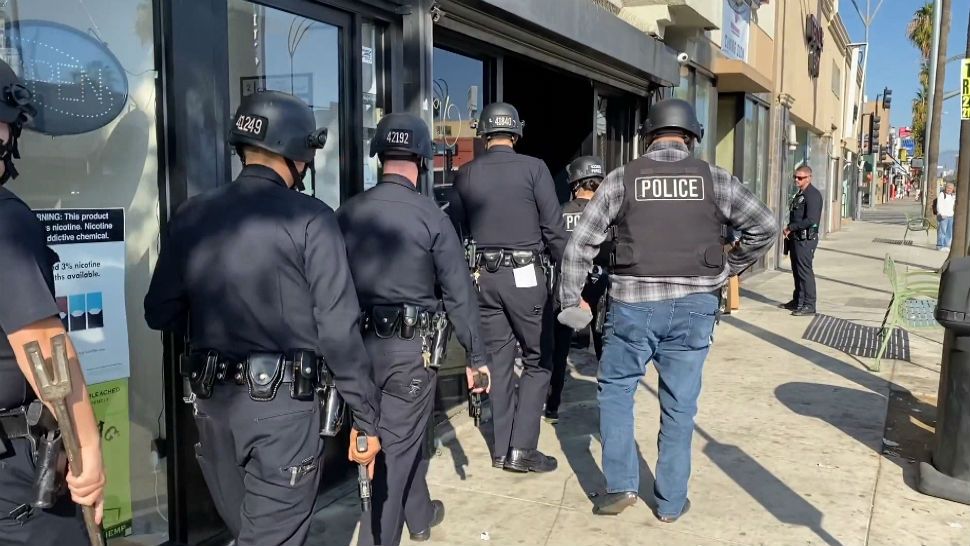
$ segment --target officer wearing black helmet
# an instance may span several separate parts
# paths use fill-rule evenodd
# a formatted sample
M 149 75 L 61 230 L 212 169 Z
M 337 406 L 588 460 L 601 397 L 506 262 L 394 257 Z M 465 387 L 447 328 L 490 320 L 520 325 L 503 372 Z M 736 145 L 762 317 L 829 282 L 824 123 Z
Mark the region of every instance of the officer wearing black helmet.
M 462 247 L 449 218 L 432 200 L 418 191 L 417 184 L 433 159 L 432 139 L 424 120 L 409 114 L 388 114 L 378 124 L 369 149 L 382 163 L 382 177 L 376 186 L 344 203 L 338 211 L 338 220 L 347 244 L 349 260 L 364 318 L 364 341 L 373 363 L 375 379 L 382 392 L 380 433 L 383 451 L 377 460 L 373 510 L 362 515 L 358 544 L 394 546 L 400 543 L 405 522 L 413 541 L 429 540 L 432 527 L 444 520 L 444 504 L 431 500 L 426 480 L 429 460 L 421 455 L 434 404 L 438 360 L 434 350 L 435 334 L 445 326 L 441 321 L 448 320 L 468 354 L 466 373 L 470 390 L 475 372 L 488 374 L 485 347 L 480 336 L 478 308 Z M 439 300 L 435 293 L 439 291 L 444 310 L 439 312 Z
M 513 146 L 523 134 L 523 125 L 515 108 L 507 103 L 492 103 L 483 109 L 477 131 L 486 140 L 487 152 L 461 168 L 456 176 L 450 211 L 465 237 L 476 242 L 476 269 L 483 334 L 488 352 L 492 357 L 492 388 L 490 396 L 494 429 L 493 467 L 515 472 L 547 472 L 555 470 L 558 461 L 537 450 L 541 414 L 550 381 L 551 307 L 543 261 L 558 264 L 565 246 L 566 234 L 553 180 L 547 167 L 541 160 L 514 153 Z M 517 340 L 521 346 L 524 369 L 516 387 L 514 366 Z
M 2 185 L 19 175 L 13 161 L 19 158 L 18 140 L 24 127 L 36 113 L 31 94 L 7 63 L 0 61 L 0 258 L 0 286 L 3 294 L 0 298 L 0 543 L 39 546 L 86 545 L 89 541 L 79 510 L 72 502 L 95 507 L 97 523 L 101 521 L 105 480 L 101 455 L 100 435 L 73 345 L 67 340 L 72 390 L 67 400 L 81 449 L 82 474 L 76 478 L 67 473 L 70 496 L 51 491 L 53 498 L 40 499 L 33 487 L 36 473 L 42 465 L 38 455 L 43 441 L 56 427 L 52 417 L 35 423 L 30 416 L 43 405 L 37 400 L 35 378 L 23 348 L 26 343 L 37 342 L 46 358 L 51 358 L 51 337 L 65 334 L 54 297 L 53 267 L 59 257 L 47 247 L 44 229 L 26 203 Z M 33 504 L 43 499 L 54 504 L 43 509 Z
M 660 412 L 659 456 L 655 473 L 656 517 L 662 522 L 673 523 L 691 507 L 686 494 L 690 472 L 691 442 L 703 367 L 709 348 L 719 302 L 718 293 L 731 275 L 742 272 L 770 249 L 778 229 L 770 210 L 726 170 L 692 157 L 693 146 L 703 138 L 703 131 L 689 102 L 668 98 L 651 107 L 642 131 L 648 145 L 645 155 L 609 173 L 584 211 L 568 244 L 563 262 L 560 321 L 577 329 L 589 323 L 592 313 L 580 297 L 587 275 L 608 233 L 615 234 L 610 279 L 610 307 L 606 318 L 607 328 L 597 379 L 600 422 L 606 492 L 596 497 L 594 514 L 617 514 L 635 503 L 640 482 L 633 416 L 634 394 L 650 360 L 658 367 Z M 725 256 L 723 249 L 726 226 L 741 234 L 738 247 Z
M 605 175 L 603 163 L 599 158 L 592 156 L 583 156 L 570 163 L 567 168 L 568 179 L 573 199 L 562 206 L 562 214 L 567 232 L 572 232 L 582 213 L 594 195 Z M 553 367 L 549 394 L 546 401 L 544 415 L 547 422 L 557 423 L 559 418 L 558 412 L 565 379 L 568 355 L 574 331 L 569 327 L 557 322 L 554 326 L 554 347 L 552 359 Z M 602 311 L 599 299 L 605 294 L 608 282 L 606 270 L 609 264 L 609 251 L 608 244 L 604 243 L 594 263 L 582 292 L 582 299 L 588 303 L 594 315 L 591 327 L 595 354 L 599 359 L 602 348 L 602 330 L 596 327 L 598 313 Z
M 229 144 L 235 146 L 245 168 L 234 182 L 187 200 L 168 223 L 169 232 L 144 302 L 148 326 L 188 335 L 191 351 L 182 358 L 181 371 L 191 391 L 199 434 L 197 456 L 215 505 L 239 546 L 304 544 L 317 493 L 322 452 L 321 395 L 333 396 L 331 377 L 352 412 L 352 440 L 360 433 L 367 435 L 367 450 L 350 452 L 357 463 L 372 465 L 378 451 L 379 391 L 371 378 L 371 365 L 360 334 L 358 303 L 335 213 L 325 203 L 295 190 L 311 165 L 316 150 L 325 146 L 325 132 L 317 129 L 312 110 L 295 96 L 269 90 L 244 97 L 232 122 Z

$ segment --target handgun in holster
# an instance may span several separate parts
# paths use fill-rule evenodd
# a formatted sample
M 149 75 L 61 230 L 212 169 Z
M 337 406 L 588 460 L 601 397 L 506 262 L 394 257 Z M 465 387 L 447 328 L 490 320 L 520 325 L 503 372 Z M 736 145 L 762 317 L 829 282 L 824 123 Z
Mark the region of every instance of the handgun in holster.
M 35 509 L 49 509 L 55 505 L 58 498 L 66 492 L 67 458 L 59 428 L 52 413 L 41 401 L 36 400 L 27 408 L 26 417 L 32 446 L 35 471 L 30 504 Z

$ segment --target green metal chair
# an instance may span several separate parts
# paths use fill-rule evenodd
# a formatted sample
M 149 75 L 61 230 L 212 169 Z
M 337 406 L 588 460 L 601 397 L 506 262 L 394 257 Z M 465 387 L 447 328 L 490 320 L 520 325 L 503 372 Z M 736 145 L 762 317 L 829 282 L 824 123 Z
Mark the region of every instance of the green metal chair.
M 891 255 L 887 254 L 884 263 L 884 273 L 888 278 L 892 288 L 892 297 L 883 320 L 880 333 L 881 339 L 880 346 L 876 356 L 873 371 L 879 371 L 882 357 L 885 353 L 892 335 L 897 328 L 912 329 L 932 328 L 937 325 L 934 314 L 939 290 L 940 276 L 936 271 L 912 270 L 899 271 Z
M 906 212 L 906 230 L 902 240 L 904 245 L 906 243 L 909 232 L 924 232 L 928 238 L 931 229 L 935 229 L 935 219 L 932 220 L 920 214 L 916 216 Z

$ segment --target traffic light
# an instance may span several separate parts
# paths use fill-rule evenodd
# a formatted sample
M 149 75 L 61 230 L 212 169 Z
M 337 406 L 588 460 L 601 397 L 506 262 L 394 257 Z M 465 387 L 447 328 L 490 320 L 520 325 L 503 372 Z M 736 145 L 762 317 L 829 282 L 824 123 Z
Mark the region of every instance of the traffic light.
M 892 90 L 888 88 L 884 88 L 883 95 L 883 99 L 882 101 L 883 105 L 883 109 L 890 109 L 891 107 L 892 94 Z
M 871 116 L 870 135 L 870 145 L 871 153 L 876 153 L 880 144 L 880 139 L 881 117 L 874 115 Z

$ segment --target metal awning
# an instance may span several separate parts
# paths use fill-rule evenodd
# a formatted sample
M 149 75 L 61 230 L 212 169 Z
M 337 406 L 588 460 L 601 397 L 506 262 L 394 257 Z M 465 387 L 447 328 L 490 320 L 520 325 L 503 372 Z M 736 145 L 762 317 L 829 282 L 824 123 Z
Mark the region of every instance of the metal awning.
M 677 86 L 680 81 L 680 67 L 674 50 L 609 12 L 585 0 L 442 0 L 440 6 L 444 15 L 437 25 L 499 47 L 591 78 L 640 95 L 647 95 L 653 86 Z

